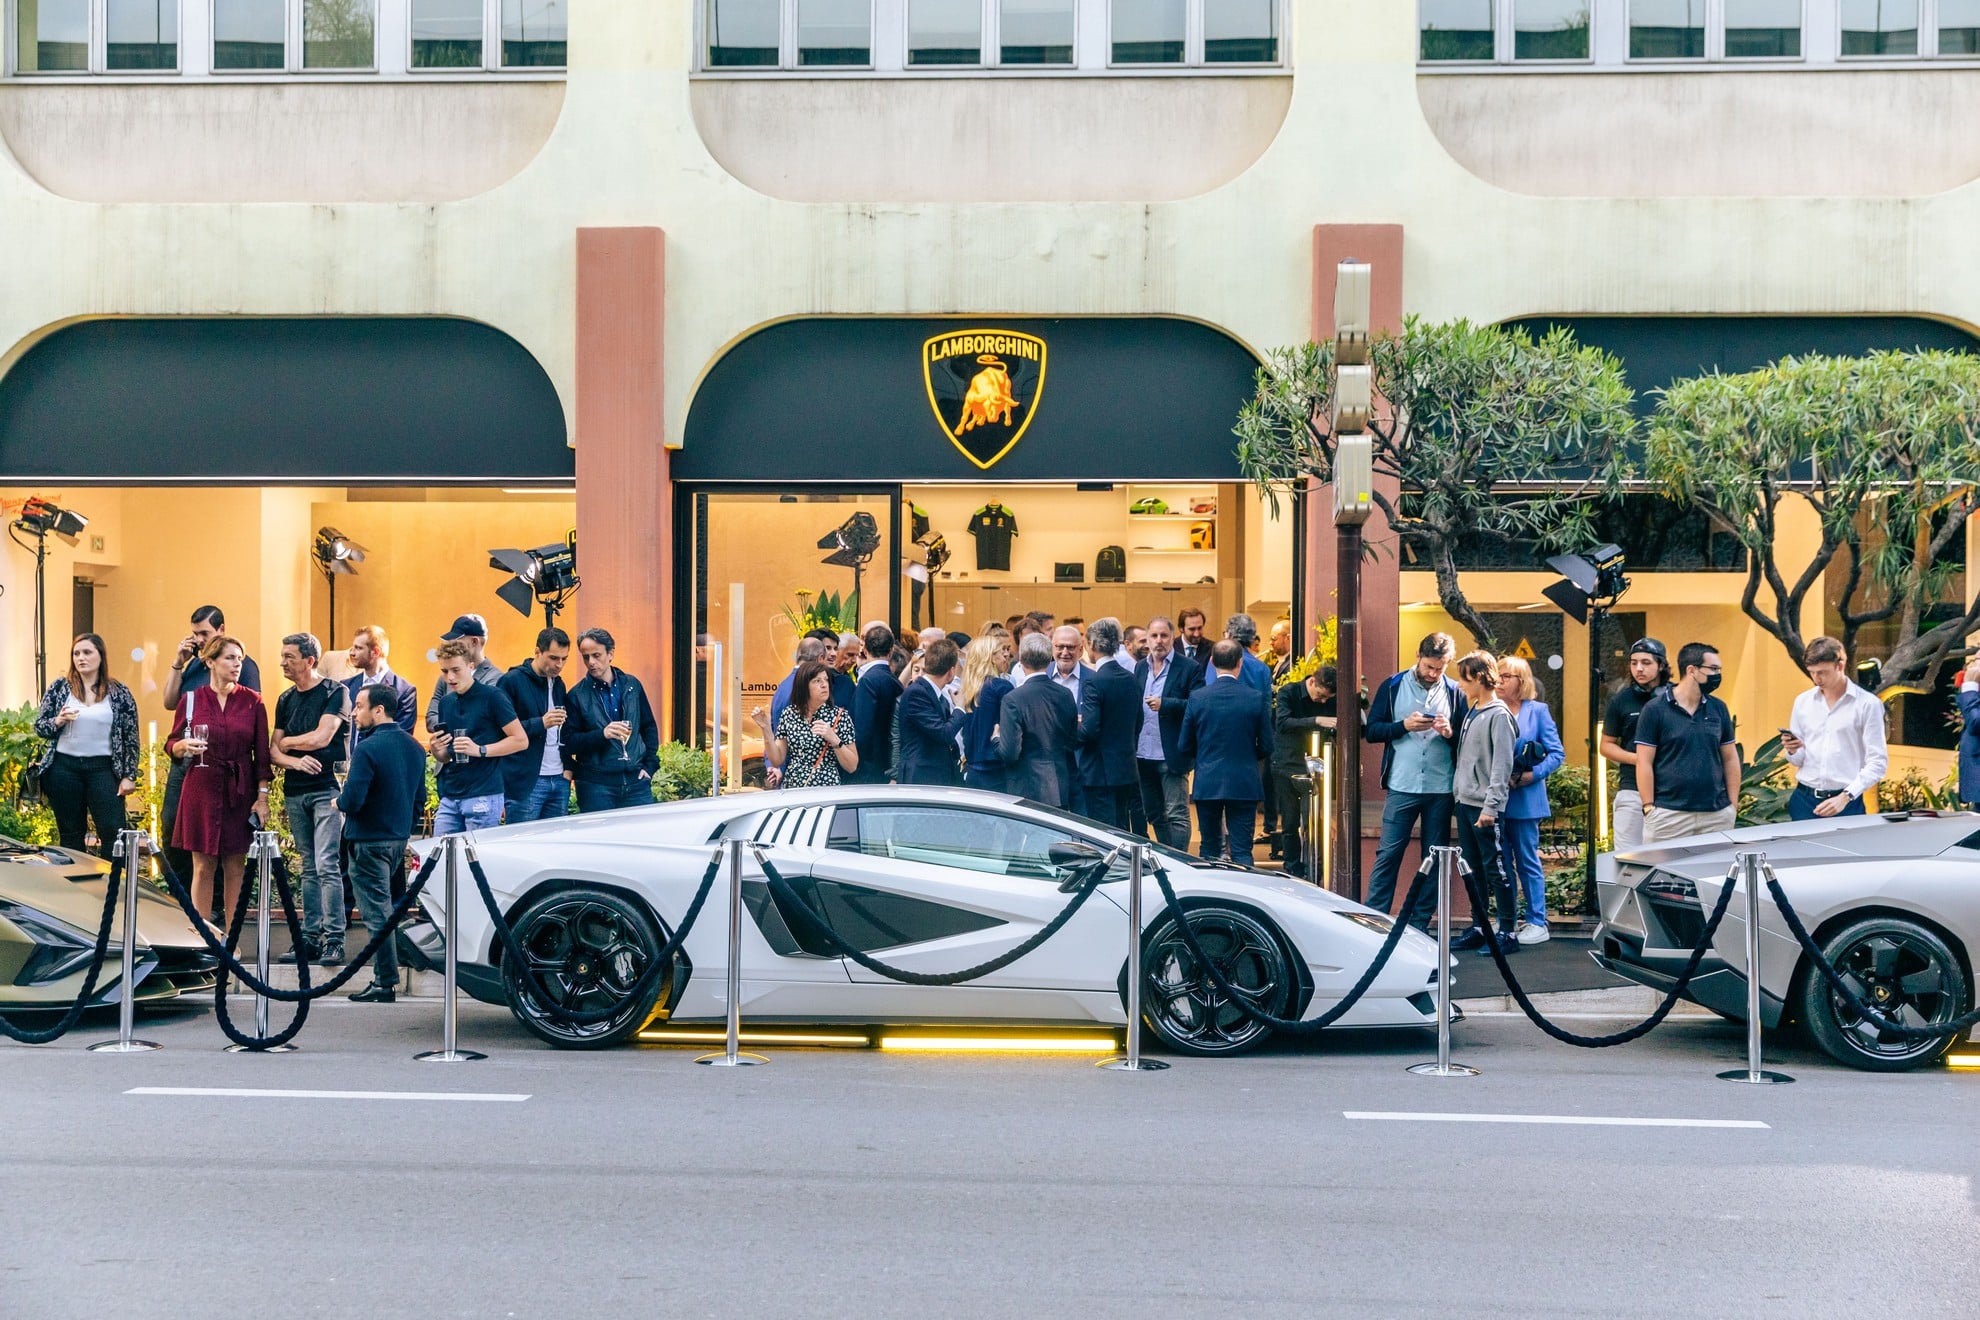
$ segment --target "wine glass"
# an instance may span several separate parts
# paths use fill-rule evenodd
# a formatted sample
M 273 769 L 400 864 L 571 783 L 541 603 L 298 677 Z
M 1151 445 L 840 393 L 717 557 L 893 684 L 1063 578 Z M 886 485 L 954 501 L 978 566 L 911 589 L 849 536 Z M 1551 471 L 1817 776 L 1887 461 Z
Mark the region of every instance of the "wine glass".
M 209 734 L 209 726 L 204 724 L 190 725 L 187 732 L 189 737 L 197 746 L 195 766 L 201 768 L 206 766 L 204 755 L 207 745 Z

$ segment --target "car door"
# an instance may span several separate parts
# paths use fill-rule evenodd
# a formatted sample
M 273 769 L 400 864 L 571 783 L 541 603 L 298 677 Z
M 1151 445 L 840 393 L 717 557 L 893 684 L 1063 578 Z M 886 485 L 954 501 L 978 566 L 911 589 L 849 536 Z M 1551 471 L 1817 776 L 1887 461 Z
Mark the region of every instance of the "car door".
M 944 974 L 980 964 L 1023 943 L 1059 915 L 1075 896 L 1062 888 L 1075 873 L 1049 857 L 1053 844 L 1101 840 L 1021 812 L 902 800 L 836 808 L 824 851 L 815 854 L 809 871 L 816 905 L 842 939 L 892 966 L 915 972 Z M 956 987 L 912 987 L 849 961 L 851 981 L 866 989 L 877 1016 L 887 1018 L 1121 1021 L 1116 979 L 1126 952 L 1125 919 L 1119 907 L 1097 893 L 1047 943 L 999 971 Z

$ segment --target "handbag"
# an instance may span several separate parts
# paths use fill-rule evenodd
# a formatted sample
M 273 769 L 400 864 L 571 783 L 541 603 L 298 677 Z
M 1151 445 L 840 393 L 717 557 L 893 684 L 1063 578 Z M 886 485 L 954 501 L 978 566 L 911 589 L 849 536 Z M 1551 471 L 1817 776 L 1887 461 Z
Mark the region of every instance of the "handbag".
M 1547 749 L 1539 740 L 1530 739 L 1519 742 L 1516 746 L 1513 762 L 1514 773 L 1533 771 L 1547 757 Z

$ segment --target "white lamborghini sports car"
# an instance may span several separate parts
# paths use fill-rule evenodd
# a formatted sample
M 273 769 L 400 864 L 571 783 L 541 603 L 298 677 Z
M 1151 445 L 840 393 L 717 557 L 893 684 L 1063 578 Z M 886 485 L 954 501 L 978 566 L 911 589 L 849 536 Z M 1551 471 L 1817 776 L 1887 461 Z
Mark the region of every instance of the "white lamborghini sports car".
M 652 1022 L 718 1024 L 725 1016 L 728 874 L 722 873 L 667 973 L 643 977 L 686 913 L 711 861 L 729 839 L 745 839 L 740 1013 L 745 1025 L 879 1025 L 1120 1026 L 1125 1024 L 1127 859 L 1119 853 L 1087 902 L 1046 942 L 1001 970 L 953 987 L 901 984 L 838 955 L 814 925 L 786 910 L 795 895 L 844 943 L 899 969 L 944 974 L 981 964 L 1027 940 L 1071 903 L 1094 864 L 1131 838 L 1097 823 L 1025 800 L 968 789 L 846 786 L 700 799 L 481 831 L 470 838 L 523 957 L 509 957 L 467 873 L 460 876 L 459 982 L 477 1000 L 507 1004 L 530 1031 L 558 1047 L 601 1047 L 625 1041 Z M 1334 1005 L 1368 968 L 1392 926 L 1390 917 L 1297 880 L 1153 849 L 1185 910 L 1198 943 L 1232 987 L 1277 1017 L 1311 1019 Z M 1173 1052 L 1214 1056 L 1246 1051 L 1271 1034 L 1220 994 L 1189 951 L 1152 875 L 1143 878 L 1144 1023 Z M 1434 1026 L 1435 942 L 1411 929 L 1369 991 L 1341 1020 L 1342 1027 Z M 444 946 L 430 923 L 406 932 L 417 962 L 438 968 Z M 781 897 L 765 881 L 759 857 L 789 884 Z M 430 914 L 441 912 L 437 872 L 424 900 Z M 427 856 L 441 841 L 422 840 L 413 852 Z M 560 1023 L 557 1008 L 592 1020 Z

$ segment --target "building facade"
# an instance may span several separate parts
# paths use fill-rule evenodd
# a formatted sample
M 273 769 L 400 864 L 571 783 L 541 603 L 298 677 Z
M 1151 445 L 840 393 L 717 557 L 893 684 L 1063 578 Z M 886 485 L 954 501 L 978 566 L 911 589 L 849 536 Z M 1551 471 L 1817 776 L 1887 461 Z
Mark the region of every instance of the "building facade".
M 1377 319 L 1566 320 L 1622 355 L 1640 393 L 1697 368 L 1742 369 L 1792 351 L 1966 343 L 1980 319 L 1980 146 L 1964 128 L 1980 98 L 1980 16 L 1968 0 L 632 0 L 8 1 L 0 94 L 0 227 L 13 260 L 0 293 L 0 500 L 41 494 L 92 519 L 75 546 L 51 540 L 45 572 L 51 673 L 83 624 L 105 635 L 121 678 L 154 688 L 194 605 L 218 602 L 260 658 L 305 625 L 340 649 L 354 624 L 381 622 L 400 640 L 396 667 L 425 680 L 424 653 L 455 613 L 487 612 L 499 662 L 523 659 L 536 623 L 497 601 L 487 550 L 577 541 L 581 585 L 562 620 L 612 629 L 628 666 L 659 682 L 678 736 L 707 736 L 711 646 L 724 647 L 734 716 L 788 665 L 788 606 L 859 588 L 858 615 L 975 628 L 1015 613 L 1329 612 L 1332 554 L 1325 514 L 1269 507 L 1238 480 L 1228 429 L 1263 350 L 1329 332 L 1333 267 L 1346 256 L 1374 262 Z M 1626 607 L 1666 641 L 1715 640 L 1727 653 L 1733 707 L 1769 728 L 1803 680 L 1738 610 L 1739 581 L 1706 550 L 1696 566 L 1640 575 Z M 1368 668 L 1443 622 L 1428 578 L 1385 558 L 1371 575 Z M 0 700 L 31 698 L 34 558 L 0 556 Z M 1586 643 L 1556 613 L 1521 639 L 1562 666 L 1557 705 L 1577 738 Z M 1518 623 L 1551 576 L 1520 565 L 1481 566 L 1471 597 Z M 368 548 L 356 576 L 325 578 L 310 550 L 320 527 Z

